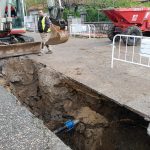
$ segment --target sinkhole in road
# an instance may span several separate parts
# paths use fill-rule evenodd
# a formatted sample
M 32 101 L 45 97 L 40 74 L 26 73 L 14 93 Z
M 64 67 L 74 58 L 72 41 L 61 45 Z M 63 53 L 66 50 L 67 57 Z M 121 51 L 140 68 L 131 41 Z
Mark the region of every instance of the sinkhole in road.
M 40 64 L 25 57 L 18 57 L 16 58 L 8 59 L 1 67 L 1 71 L 6 81 L 9 86 L 11 91 L 18 99 L 21 103 L 25 106 L 37 117 L 43 121 L 45 125 L 52 131 L 53 131 L 63 126 L 65 122 L 71 119 L 81 121 L 72 130 L 59 133 L 57 135 L 65 144 L 70 146 L 74 150 L 150 150 L 150 138 L 147 134 L 147 129 L 148 123 L 143 118 L 136 114 L 130 111 L 123 107 L 116 104 L 108 98 L 100 94 L 86 86 L 62 74 L 51 68 L 49 68 L 42 64 Z

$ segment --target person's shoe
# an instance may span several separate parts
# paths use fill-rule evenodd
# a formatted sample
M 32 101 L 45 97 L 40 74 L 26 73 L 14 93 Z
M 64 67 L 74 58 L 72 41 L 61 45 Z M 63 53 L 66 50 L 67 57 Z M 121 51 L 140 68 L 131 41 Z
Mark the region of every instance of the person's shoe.
M 44 54 L 52 54 L 52 52 L 53 51 L 49 50 Z
M 43 48 L 40 52 L 39 54 L 38 52 L 38 56 L 42 56 L 44 54 L 44 50 Z
M 40 52 L 39 54 L 38 52 L 38 56 L 42 56 L 44 54 Z

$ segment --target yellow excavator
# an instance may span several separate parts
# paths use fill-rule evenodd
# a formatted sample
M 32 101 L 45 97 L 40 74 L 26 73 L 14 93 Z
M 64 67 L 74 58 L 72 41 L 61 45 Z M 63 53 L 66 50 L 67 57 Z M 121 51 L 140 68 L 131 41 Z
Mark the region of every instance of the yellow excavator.
M 26 30 L 24 25 L 25 7 L 25 1 L 23 0 L 0 0 L 1 5 L 0 12 L 0 58 L 1 58 L 24 55 L 36 53 L 39 53 L 41 48 L 41 42 L 34 42 L 34 38 L 24 35 L 25 32 L 26 34 Z M 47 1 L 50 18 L 53 24 L 52 30 L 50 38 L 47 42 L 48 45 L 55 45 L 63 43 L 67 41 L 69 37 L 67 31 L 65 30 L 67 25 L 65 21 L 62 17 L 64 8 L 62 7 L 61 0 L 49 0 Z

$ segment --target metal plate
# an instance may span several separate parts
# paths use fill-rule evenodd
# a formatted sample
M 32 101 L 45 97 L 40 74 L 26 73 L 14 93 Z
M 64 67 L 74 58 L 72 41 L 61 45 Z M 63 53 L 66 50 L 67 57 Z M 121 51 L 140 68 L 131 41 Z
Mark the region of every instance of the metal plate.
M 8 45 L 0 45 L 0 58 L 3 58 L 17 56 L 31 54 L 39 53 L 41 49 L 41 42 L 31 42 L 29 43 L 23 43 Z

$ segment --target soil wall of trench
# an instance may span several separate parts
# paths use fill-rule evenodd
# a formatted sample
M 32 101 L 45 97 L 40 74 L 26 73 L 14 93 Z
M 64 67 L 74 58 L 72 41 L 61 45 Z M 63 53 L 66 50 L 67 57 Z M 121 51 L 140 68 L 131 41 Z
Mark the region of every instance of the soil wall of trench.
M 106 97 L 97 93 L 97 92 L 67 77 L 51 68 L 48 68 L 42 64 L 36 63 L 29 59 L 22 57 L 17 58 L 9 59 L 1 63 L 0 67 L 0 71 L 2 75 L 1 78 L 5 79 L 4 84 L 5 87 L 10 89 L 13 94 L 17 97 L 20 102 L 24 105 L 37 117 L 43 120 L 44 124 L 52 131 L 62 126 L 64 122 L 70 119 L 75 119 L 80 120 L 80 123 L 72 130 L 68 132 L 64 132 L 57 134 L 62 140 L 74 150 L 150 150 L 150 138 L 147 134 L 147 130 L 148 123 L 141 117 L 128 110 L 127 109 L 116 104 Z

